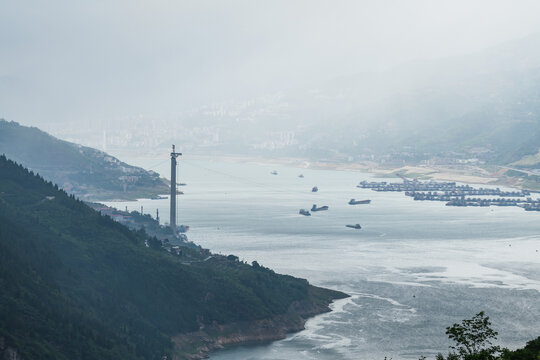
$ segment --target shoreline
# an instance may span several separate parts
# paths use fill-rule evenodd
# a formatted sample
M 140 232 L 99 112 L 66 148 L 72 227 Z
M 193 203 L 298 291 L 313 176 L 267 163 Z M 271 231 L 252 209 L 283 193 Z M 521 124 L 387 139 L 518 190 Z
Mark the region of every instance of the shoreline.
M 532 190 L 536 192 L 540 191 L 540 182 L 531 182 L 524 179 L 528 174 L 526 170 L 520 170 L 501 165 L 475 165 L 465 164 L 443 165 L 427 165 L 423 164 L 411 165 L 406 164 L 400 165 L 387 165 L 372 161 L 347 162 L 343 160 L 334 160 L 330 159 L 314 160 L 306 158 L 288 157 L 275 157 L 255 156 L 235 154 L 221 154 L 217 155 L 195 153 L 183 155 L 186 160 L 199 160 L 222 161 L 236 163 L 250 163 L 264 165 L 284 166 L 297 168 L 359 172 L 365 172 L 388 178 L 393 177 L 399 178 L 398 174 L 422 180 L 453 181 L 469 184 L 484 185 L 496 185 L 520 189 Z M 526 176 L 506 175 L 509 170 L 517 170 Z M 146 154 L 138 157 L 142 158 L 155 158 L 155 155 Z M 118 151 L 114 156 L 123 157 L 122 151 Z
M 290 306 L 287 313 L 272 316 L 268 318 L 225 324 L 213 324 L 202 328 L 198 331 L 172 336 L 175 352 L 172 358 L 174 360 L 198 360 L 208 358 L 212 352 L 240 346 L 259 345 L 285 339 L 287 335 L 305 330 L 305 324 L 310 319 L 334 311 L 332 306 L 336 301 L 348 299 L 350 295 L 338 291 L 312 286 L 310 292 L 313 297 L 315 293 L 322 291 L 329 292 L 333 295 L 317 301 L 311 298 L 293 302 Z
M 235 163 L 250 163 L 268 166 L 272 165 L 298 168 L 355 172 L 365 172 L 385 178 L 397 178 L 401 175 L 412 178 L 417 178 L 421 180 L 452 181 L 474 185 L 497 185 L 519 189 L 537 191 L 540 189 L 523 186 L 523 178 L 504 176 L 508 169 L 503 166 L 494 166 L 493 170 L 478 166 L 466 165 L 417 165 L 387 166 L 374 162 L 366 161 L 354 163 L 347 163 L 328 160 L 319 160 L 315 161 L 303 158 L 271 158 L 252 156 L 246 156 L 229 154 L 217 156 L 203 155 L 194 155 L 190 158 L 196 160 L 218 160 Z
M 387 166 L 372 161 L 352 162 L 342 162 L 325 159 L 321 160 L 312 160 L 304 158 L 286 157 L 271 158 L 260 156 L 249 156 L 233 154 L 225 154 L 216 156 L 204 154 L 183 155 L 186 160 L 219 161 L 234 163 L 248 163 L 265 166 L 282 166 L 300 169 L 331 170 L 335 171 L 360 172 L 372 174 L 378 178 L 397 178 L 406 177 L 412 179 L 442 181 L 450 181 L 472 185 L 479 185 L 500 186 L 517 190 L 528 190 L 534 193 L 540 193 L 540 182 L 531 184 L 524 177 L 510 176 L 505 175 L 506 172 L 513 169 L 500 165 L 482 166 L 465 165 L 415 165 Z M 100 202 L 107 201 L 130 202 L 136 201 L 145 196 L 125 197 L 118 194 L 104 199 L 102 193 L 99 199 L 92 197 L 86 201 L 96 201 Z M 151 154 L 139 158 L 155 158 Z

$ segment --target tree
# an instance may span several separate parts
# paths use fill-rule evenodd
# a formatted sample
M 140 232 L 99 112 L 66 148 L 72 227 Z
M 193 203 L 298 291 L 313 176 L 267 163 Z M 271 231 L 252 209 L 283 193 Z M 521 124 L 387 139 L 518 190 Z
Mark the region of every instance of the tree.
M 483 311 L 475 315 L 472 319 L 464 320 L 459 324 L 456 323 L 450 327 L 446 327 L 446 334 L 457 344 L 450 348 L 456 350 L 460 358 L 466 360 L 488 360 L 496 358 L 496 354 L 502 350 L 499 346 L 492 346 L 492 341 L 496 339 L 498 333 L 491 328 L 491 323 Z
M 147 242 L 149 247 L 154 249 L 158 249 L 158 250 L 162 248 L 162 241 L 156 238 L 158 237 L 154 236 L 152 237 L 148 237 Z
M 496 340 L 498 333 L 491 328 L 491 323 L 488 317 L 484 317 L 484 312 L 480 312 L 469 320 L 463 320 L 461 324 L 456 324 L 446 328 L 446 333 L 450 339 L 454 340 L 456 345 L 450 347 L 458 352 L 450 352 L 446 358 L 441 353 L 437 354 L 435 360 L 531 360 L 536 359 L 540 360 L 540 337 L 534 340 L 529 341 L 523 349 L 518 349 L 514 351 L 496 346 L 492 346 L 492 341 Z M 425 360 L 427 357 L 421 356 L 419 360 Z
M 506 349 L 503 350 L 503 354 L 502 359 L 507 360 L 525 360 L 540 359 L 540 337 L 535 339 L 528 342 L 524 348 L 513 351 Z

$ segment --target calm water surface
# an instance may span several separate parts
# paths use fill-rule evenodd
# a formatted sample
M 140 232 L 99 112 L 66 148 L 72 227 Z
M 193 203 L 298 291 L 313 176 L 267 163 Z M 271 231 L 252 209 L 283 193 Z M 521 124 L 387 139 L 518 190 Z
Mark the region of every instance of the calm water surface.
M 305 330 L 273 343 L 254 347 L 239 347 L 214 353 L 212 360 L 365 359 L 418 359 L 419 355 L 432 356 L 440 351 L 446 353 L 448 349 L 445 327 L 483 310 L 490 316 L 504 346 L 515 348 L 540 334 L 540 214 L 513 207 L 469 208 L 446 207 L 442 202 L 416 202 L 400 193 L 380 193 L 354 187 L 359 181 L 373 178 L 371 174 L 326 170 L 314 170 L 246 163 L 193 160 L 188 158 L 179 161 L 179 182 L 187 183 L 178 199 L 179 223 L 190 225 L 189 239 L 217 253 L 234 254 L 249 262 L 254 260 L 278 272 L 306 278 L 313 284 L 343 291 L 352 297 L 332 304 L 334 311 L 309 320 Z M 168 221 L 169 200 L 143 200 L 136 202 L 107 203 L 120 209 L 139 210 L 141 205 L 154 216 L 158 207 L 163 221 Z M 166 159 L 122 158 L 131 163 L 153 169 L 168 177 L 169 165 Z M 328 211 L 314 213 L 310 218 L 298 215 L 299 208 L 310 208 L 313 204 L 330 206 Z M 371 204 L 352 206 L 347 204 L 350 198 L 372 200 Z M 362 224 L 362 230 L 348 229 L 345 224 Z M 311 193 L 312 186 L 319 186 L 319 192 Z M 274 169 L 279 175 L 270 175 Z

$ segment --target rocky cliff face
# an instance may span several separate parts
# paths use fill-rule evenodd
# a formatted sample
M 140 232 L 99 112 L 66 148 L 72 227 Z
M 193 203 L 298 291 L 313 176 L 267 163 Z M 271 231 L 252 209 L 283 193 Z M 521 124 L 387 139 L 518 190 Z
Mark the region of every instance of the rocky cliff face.
M 242 345 L 253 343 L 273 341 L 285 338 L 286 334 L 303 330 L 307 318 L 330 311 L 329 304 L 332 300 L 331 299 L 321 304 L 306 300 L 292 303 L 287 314 L 279 315 L 269 318 L 246 322 L 241 322 L 223 325 L 215 324 L 201 328 L 199 331 L 190 333 L 177 335 L 172 339 L 175 346 L 176 354 L 172 360 L 194 360 L 207 358 L 209 353 L 212 351 L 221 349 L 227 346 Z

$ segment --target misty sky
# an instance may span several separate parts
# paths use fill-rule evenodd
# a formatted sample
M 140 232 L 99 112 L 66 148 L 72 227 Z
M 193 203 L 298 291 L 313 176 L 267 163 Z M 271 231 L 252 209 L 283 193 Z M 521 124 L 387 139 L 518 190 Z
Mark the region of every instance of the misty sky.
M 377 71 L 409 61 L 465 54 L 509 40 L 540 32 L 540 1 L 312 1 L 254 1 L 204 1 L 160 0 L 82 1 L 64 0 L 38 1 L 0 0 L 0 118 L 41 126 L 52 122 L 102 120 L 138 115 L 165 116 L 201 105 L 220 101 L 251 98 L 281 90 L 315 84 L 334 77 L 361 72 Z

